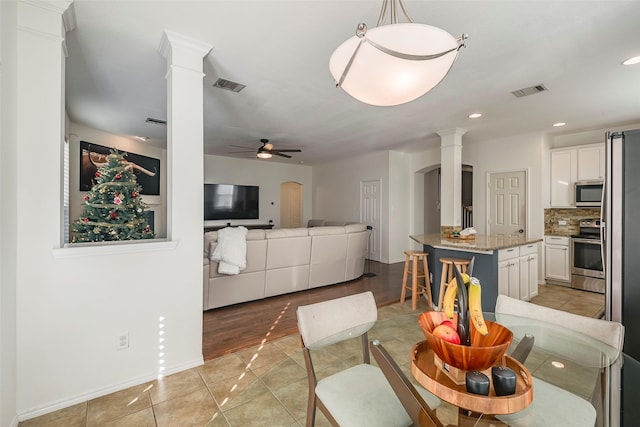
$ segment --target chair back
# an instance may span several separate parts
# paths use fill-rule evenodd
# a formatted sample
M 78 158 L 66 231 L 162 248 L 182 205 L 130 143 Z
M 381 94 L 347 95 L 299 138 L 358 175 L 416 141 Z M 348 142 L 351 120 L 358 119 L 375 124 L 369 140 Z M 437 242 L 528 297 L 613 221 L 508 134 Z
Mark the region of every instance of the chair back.
M 441 423 L 436 416 L 434 411 L 428 405 L 391 356 L 378 340 L 371 340 L 369 347 L 371 353 L 405 409 L 410 417 L 414 426 L 429 427 L 442 427 Z
M 575 331 L 595 339 L 621 352 L 623 347 L 625 329 L 622 323 L 587 317 L 562 311 L 519 300 L 503 295 L 498 295 L 495 308 L 497 318 L 500 314 L 510 315 L 540 320 L 552 324 Z M 620 359 L 613 362 L 613 371 L 606 369 L 601 370 L 599 383 L 595 387 L 589 400 L 595 408 L 597 416 L 595 426 L 600 427 L 606 425 L 612 414 L 619 413 L 619 397 L 609 395 L 608 383 L 618 381 Z
M 372 292 L 357 294 L 313 304 L 297 307 L 298 327 L 304 346 L 302 350 L 306 367 L 309 386 L 306 427 L 315 426 L 316 409 L 320 409 L 332 426 L 407 427 L 411 425 L 411 420 L 397 397 L 379 368 L 371 364 L 368 342 L 368 332 L 377 321 L 377 307 Z M 312 352 L 327 346 L 351 339 L 361 342 L 362 364 L 352 359 L 354 347 L 337 345 L 335 357 L 343 357 L 346 366 L 342 369 L 336 365 L 337 372 L 328 375 L 323 372 L 322 378 L 318 380 L 312 359 Z M 324 352 L 315 353 L 322 359 Z
M 621 323 L 588 317 L 562 311 L 546 307 L 509 297 L 501 294 L 497 299 L 495 309 L 496 315 L 502 314 L 534 319 L 561 326 L 568 329 L 578 332 L 591 337 L 621 351 L 624 343 L 624 327 Z
M 312 350 L 316 349 L 348 339 L 357 337 L 369 331 L 377 319 L 377 307 L 372 292 L 368 291 L 363 293 L 352 295 L 318 303 L 297 307 L 298 328 L 305 347 Z

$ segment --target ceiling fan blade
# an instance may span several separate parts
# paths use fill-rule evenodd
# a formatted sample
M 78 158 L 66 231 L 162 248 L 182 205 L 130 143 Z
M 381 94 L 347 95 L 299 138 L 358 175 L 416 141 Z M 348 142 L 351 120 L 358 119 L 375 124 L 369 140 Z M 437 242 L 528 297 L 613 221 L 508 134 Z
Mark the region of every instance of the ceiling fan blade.
M 232 147 L 243 148 L 245 149 L 254 151 L 256 149 L 253 147 L 249 147 L 237 145 L 230 144 L 229 146 Z
M 271 152 L 302 152 L 302 150 L 300 149 L 274 149 L 276 150 L 271 150 Z
M 291 158 L 291 156 L 289 155 L 283 154 L 278 151 L 270 151 L 271 154 L 287 158 Z
M 245 151 L 227 151 L 228 154 L 247 153 L 252 153 L 256 151 L 254 150 L 247 150 Z

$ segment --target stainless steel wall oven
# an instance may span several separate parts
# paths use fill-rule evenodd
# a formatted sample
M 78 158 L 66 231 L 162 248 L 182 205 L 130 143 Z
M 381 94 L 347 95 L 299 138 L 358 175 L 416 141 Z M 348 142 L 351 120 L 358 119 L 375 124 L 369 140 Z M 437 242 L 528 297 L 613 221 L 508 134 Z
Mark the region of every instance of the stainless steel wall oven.
M 603 265 L 601 231 L 599 219 L 588 219 L 580 221 L 580 233 L 572 236 L 571 267 L 572 276 L 571 281 L 572 288 L 580 289 L 600 293 L 605 293 L 605 275 Z

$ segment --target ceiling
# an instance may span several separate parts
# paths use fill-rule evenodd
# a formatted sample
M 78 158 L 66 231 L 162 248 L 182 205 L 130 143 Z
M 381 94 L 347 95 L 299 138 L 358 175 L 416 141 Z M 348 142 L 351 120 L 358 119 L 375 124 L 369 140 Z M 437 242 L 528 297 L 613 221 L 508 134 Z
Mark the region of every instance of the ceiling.
M 68 114 L 73 122 L 122 136 L 148 136 L 150 145 L 166 146 L 166 127 L 145 123 L 147 117 L 166 119 L 166 63 L 158 49 L 165 28 L 214 46 L 204 61 L 204 153 L 255 159 L 252 153 L 229 154 L 238 145 L 258 148 L 260 138 L 267 138 L 279 149 L 302 148 L 289 159 L 273 157 L 271 161 L 312 164 L 376 150 L 417 150 L 440 142 L 436 132 L 453 128 L 465 128 L 464 144 L 530 133 L 565 134 L 640 122 L 640 65 L 621 66 L 623 59 L 640 54 L 640 1 L 455 1 L 404 1 L 414 22 L 438 26 L 458 38 L 463 32 L 470 36 L 446 78 L 430 92 L 415 101 L 395 107 L 375 107 L 356 101 L 336 86 L 327 65 L 334 48 L 353 35 L 359 21 L 375 27 L 382 0 L 350 1 L 311 0 L 283 1 L 114 1 L 74 0 L 76 28 L 67 34 L 66 102 Z M 216 89 L 212 85 L 219 77 L 247 85 L 240 93 Z M 541 83 L 549 90 L 518 99 L 510 92 Z M 481 119 L 468 119 L 471 112 L 482 112 Z M 551 127 L 555 122 L 567 122 L 562 128 Z

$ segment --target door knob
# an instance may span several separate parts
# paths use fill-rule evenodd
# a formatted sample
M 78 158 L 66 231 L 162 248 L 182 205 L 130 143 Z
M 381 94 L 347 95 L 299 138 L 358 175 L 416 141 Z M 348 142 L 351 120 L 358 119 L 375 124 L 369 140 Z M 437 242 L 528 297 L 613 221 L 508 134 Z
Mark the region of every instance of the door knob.
M 518 232 L 519 233 L 521 234 L 524 233 L 524 229 L 519 229 Z

